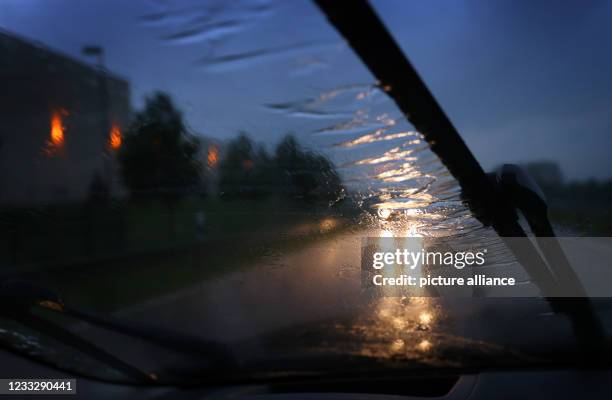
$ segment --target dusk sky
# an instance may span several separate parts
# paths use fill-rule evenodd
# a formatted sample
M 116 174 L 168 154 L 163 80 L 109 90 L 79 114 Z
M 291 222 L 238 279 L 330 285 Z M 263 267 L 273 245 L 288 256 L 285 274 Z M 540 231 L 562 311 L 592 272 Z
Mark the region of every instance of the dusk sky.
M 0 26 L 6 31 L 41 43 L 77 58 L 90 61 L 79 53 L 82 45 L 97 44 L 105 47 L 107 67 L 130 81 L 134 108 L 141 107 L 144 96 L 155 90 L 168 90 L 182 109 L 193 132 L 226 139 L 244 130 L 261 142 L 272 143 L 288 131 L 307 137 L 313 146 L 320 142 L 310 134 L 345 119 L 346 112 L 360 109 L 355 104 L 339 104 L 331 117 L 312 114 L 300 117 L 294 106 L 290 116 L 268 106 L 296 102 L 309 105 L 308 100 L 339 88 L 366 87 L 375 81 L 310 1 L 166 1 L 0 0 Z M 558 162 L 569 179 L 612 178 L 612 112 L 612 53 L 609 46 L 612 35 L 612 1 L 414 1 L 386 0 L 374 2 L 374 6 L 485 169 L 506 162 L 549 160 Z M 379 112 L 375 99 L 368 110 Z M 397 111 L 389 108 L 389 117 L 398 118 Z

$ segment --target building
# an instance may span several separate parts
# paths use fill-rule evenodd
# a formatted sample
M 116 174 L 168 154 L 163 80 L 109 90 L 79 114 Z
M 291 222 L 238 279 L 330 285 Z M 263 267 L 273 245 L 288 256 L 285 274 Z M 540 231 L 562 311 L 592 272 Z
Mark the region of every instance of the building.
M 78 202 L 88 199 L 94 179 L 105 183 L 114 197 L 122 193 L 115 154 L 121 145 L 121 136 L 130 119 L 130 87 L 127 81 L 113 74 L 50 49 L 40 44 L 29 41 L 0 30 L 0 166 L 0 205 L 37 205 Z

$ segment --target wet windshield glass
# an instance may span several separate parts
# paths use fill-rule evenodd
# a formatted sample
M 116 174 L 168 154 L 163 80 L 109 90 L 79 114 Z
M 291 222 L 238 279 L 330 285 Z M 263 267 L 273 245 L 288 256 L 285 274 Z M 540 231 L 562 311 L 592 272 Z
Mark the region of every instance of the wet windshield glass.
M 513 307 L 507 319 L 485 329 L 490 308 L 425 295 L 416 289 L 401 295 L 375 297 L 361 287 L 362 238 L 382 250 L 390 238 L 421 246 L 439 246 L 438 238 L 450 238 L 467 246 L 477 240 L 496 250 L 487 260 L 487 271 L 510 270 L 524 291 L 538 297 L 541 292 L 495 232 L 475 217 L 463 200 L 461 187 L 346 42 L 312 1 L 184 1 L 16 2 L 5 0 L 0 3 L 0 77 L 3 87 L 0 153 L 3 173 L 0 177 L 1 268 L 3 278 L 19 278 L 56 291 L 66 304 L 132 323 L 149 324 L 226 346 L 244 365 L 269 360 L 332 355 L 404 360 L 419 366 L 449 367 L 534 362 L 523 354 L 552 331 L 559 334 L 548 342 L 552 349 L 572 341 L 568 326 L 554 318 L 541 319 L 551 311 L 543 299 L 500 301 L 496 307 Z M 525 162 L 555 203 L 554 225 L 574 234 L 604 235 L 609 225 L 609 184 L 585 180 L 589 177 L 610 179 L 609 168 L 597 175 L 589 168 L 564 182 L 559 169 L 569 165 L 544 153 L 517 151 L 518 156 L 506 157 L 505 150 L 488 151 L 486 133 L 467 134 L 466 141 L 488 170 L 507 162 Z M 186 357 L 163 358 L 150 351 L 137 351 L 133 340 L 63 317 L 60 324 L 81 337 L 95 341 L 111 353 L 128 357 L 146 373 L 180 372 Z M 420 38 L 393 15 L 393 2 L 374 5 L 408 55 Z M 416 47 L 416 56 L 425 57 L 423 75 L 434 79 L 433 91 L 447 101 L 439 68 L 430 71 L 425 49 Z M 457 99 L 451 99 L 450 117 L 459 116 L 459 127 L 474 132 L 464 121 L 479 116 L 462 115 Z M 12 325 L 0 333 L 12 340 L 31 341 Z M 508 130 L 490 133 L 493 141 L 508 140 Z M 77 356 L 62 361 L 88 369 Z M 426 18 L 428 11 L 415 4 L 414 12 Z M 547 328 L 530 332 L 529 326 L 542 323 Z M 598 221 L 587 224 L 579 211 Z M 507 335 L 508 326 L 514 326 L 519 334 Z

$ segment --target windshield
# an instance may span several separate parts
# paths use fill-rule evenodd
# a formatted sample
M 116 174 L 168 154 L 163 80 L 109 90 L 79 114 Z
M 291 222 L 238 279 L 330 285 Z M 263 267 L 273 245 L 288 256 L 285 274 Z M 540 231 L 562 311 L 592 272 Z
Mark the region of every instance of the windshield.
M 155 352 L 130 329 L 120 333 L 87 319 L 52 315 L 56 306 L 38 312 L 70 333 L 135 366 L 147 376 L 193 379 L 196 371 L 230 360 L 250 371 L 356 368 L 365 360 L 399 361 L 410 367 L 490 367 L 564 360 L 576 344 L 571 325 L 543 297 L 543 286 L 529 268 L 518 262 L 513 246 L 499 236 L 499 222 L 517 215 L 502 210 L 493 221 L 479 215 L 479 204 L 463 183 L 486 177 L 468 173 L 459 184 L 456 165 L 440 158 L 440 144 L 416 129 L 398 99 L 412 96 L 385 85 L 349 37 L 313 1 L 91 1 L 62 0 L 50 2 L 1 0 L 0 5 L 0 78 L 3 89 L 0 111 L 0 224 L 0 266 L 3 279 L 25 281 L 56 292 L 63 304 L 130 325 L 153 326 L 228 350 L 226 356 L 206 357 L 186 354 L 157 340 Z M 565 236 L 604 236 L 612 230 L 610 219 L 611 181 L 609 117 L 603 106 L 611 88 L 605 72 L 612 61 L 603 51 L 586 60 L 580 46 L 605 46 L 610 4 L 585 9 L 572 24 L 578 32 L 570 38 L 562 26 L 575 15 L 565 8 L 543 27 L 540 23 L 547 11 L 527 4 L 446 3 L 444 14 L 434 4 L 387 1 L 371 5 L 449 116 L 486 172 L 508 163 L 518 164 L 534 178 L 547 200 L 552 227 Z M 372 290 L 364 283 L 364 255 L 404 248 L 474 251 L 485 246 L 488 251 L 484 269 L 490 276 L 512 278 L 517 290 L 511 295 L 489 288 L 461 288 L 460 299 L 447 300 L 445 289 L 420 288 Z M 92 376 L 119 377 L 95 366 L 100 362 L 130 378 L 139 373 L 83 345 L 72 348 L 76 355 L 60 356 L 53 339 L 70 346 L 73 336 L 49 335 L 44 327 L 13 313 L 0 329 L 0 339 L 19 349 L 35 347 L 46 361 Z M 587 92 L 593 100 L 587 110 L 571 108 Z M 495 23 L 502 18 L 525 22 L 524 29 Z M 568 47 L 575 52 L 569 67 L 559 66 Z M 529 212 L 520 225 L 534 227 Z M 598 244 L 608 259 L 610 242 Z M 466 153 L 460 145 L 453 153 L 464 158 Z

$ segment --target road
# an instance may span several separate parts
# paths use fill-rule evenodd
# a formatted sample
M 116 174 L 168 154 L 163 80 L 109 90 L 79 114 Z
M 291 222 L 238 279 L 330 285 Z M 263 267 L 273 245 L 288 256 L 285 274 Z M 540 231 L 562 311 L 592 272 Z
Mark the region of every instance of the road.
M 214 340 L 233 341 L 288 326 L 355 312 L 362 302 L 360 298 L 360 237 L 356 235 L 344 235 L 334 239 L 313 244 L 293 253 L 273 256 L 243 271 L 232 273 L 120 311 L 116 315 L 125 318 L 158 323 Z
M 290 328 L 325 322 L 318 330 L 358 333 L 358 341 L 370 344 L 359 347 L 356 352 L 382 355 L 409 354 L 412 358 L 435 352 L 436 348 L 463 347 L 476 343 L 483 349 L 490 345 L 513 346 L 526 350 L 536 350 L 542 343 L 561 348 L 572 343 L 571 329 L 564 316 L 552 314 L 546 302 L 540 299 L 512 298 L 500 299 L 401 297 L 372 297 L 362 290 L 361 283 L 360 255 L 362 232 L 341 235 L 327 241 L 317 242 L 297 251 L 268 258 L 246 270 L 229 274 L 117 312 L 117 317 L 157 324 L 208 339 L 226 343 L 236 343 Z M 385 232 L 368 232 L 368 236 L 386 236 Z M 382 345 L 371 346 L 374 342 Z

